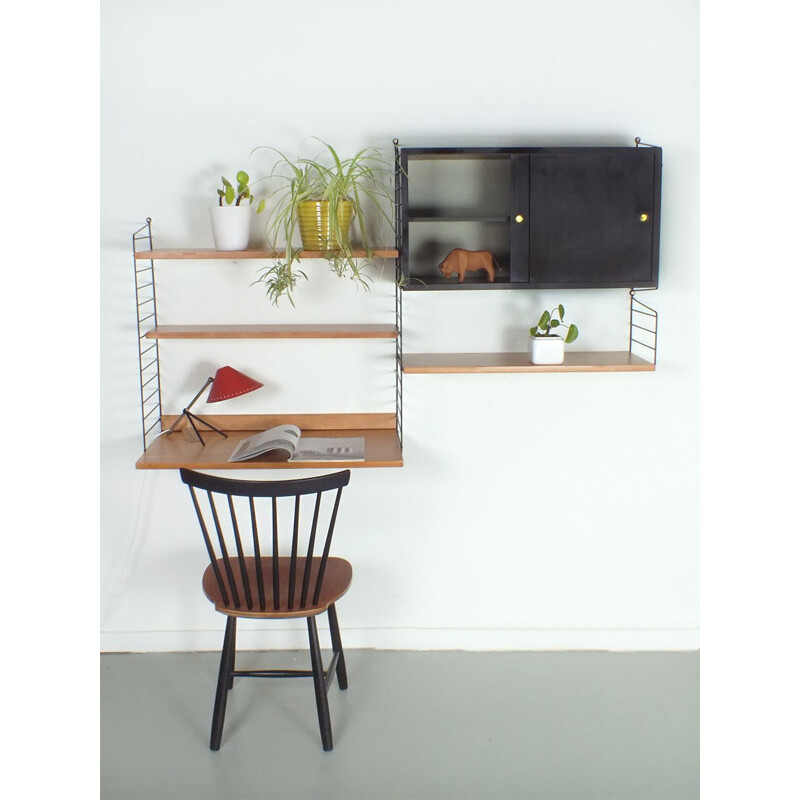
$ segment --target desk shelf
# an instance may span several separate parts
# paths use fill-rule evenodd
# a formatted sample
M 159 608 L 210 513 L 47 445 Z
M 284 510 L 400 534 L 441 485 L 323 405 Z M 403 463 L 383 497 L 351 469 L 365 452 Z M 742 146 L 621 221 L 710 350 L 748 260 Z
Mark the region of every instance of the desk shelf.
M 171 434 L 163 433 L 155 438 L 135 464 L 137 469 L 177 469 L 183 467 L 202 470 L 303 469 L 321 468 L 330 470 L 348 468 L 403 467 L 403 460 L 394 414 L 379 414 L 238 415 L 203 416 L 212 424 L 225 431 L 227 438 L 200 428 L 206 445 L 189 440 L 182 429 Z M 303 435 L 313 437 L 365 437 L 365 459 L 361 461 L 288 462 L 278 460 L 271 454 L 240 462 L 229 462 L 228 458 L 241 439 L 281 424 L 294 424 L 300 427 Z M 165 431 L 178 417 L 165 415 L 161 421 Z
M 627 351 L 599 351 L 595 352 L 566 352 L 563 365 L 537 365 L 530 363 L 528 353 L 453 353 L 409 354 L 403 355 L 403 372 L 409 374 L 495 373 L 616 372 L 632 372 L 655 371 L 655 364 Z

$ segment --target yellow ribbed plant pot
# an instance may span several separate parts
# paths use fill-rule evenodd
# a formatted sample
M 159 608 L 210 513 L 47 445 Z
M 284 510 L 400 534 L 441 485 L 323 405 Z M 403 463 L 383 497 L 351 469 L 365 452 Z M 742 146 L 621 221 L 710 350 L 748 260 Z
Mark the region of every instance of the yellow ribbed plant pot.
M 298 219 L 303 248 L 305 250 L 321 251 L 342 249 L 340 243 L 336 241 L 336 236 L 329 229 L 329 201 L 301 201 L 298 205 Z M 337 209 L 337 221 L 341 242 L 349 243 L 349 230 L 354 216 L 353 203 L 348 200 L 340 200 Z

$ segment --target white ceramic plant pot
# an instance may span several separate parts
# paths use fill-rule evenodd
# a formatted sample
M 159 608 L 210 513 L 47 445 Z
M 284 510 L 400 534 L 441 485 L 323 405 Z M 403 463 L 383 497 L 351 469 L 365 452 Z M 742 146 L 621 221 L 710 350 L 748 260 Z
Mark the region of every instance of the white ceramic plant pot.
M 564 340 L 556 336 L 546 336 L 538 337 L 530 336 L 530 359 L 533 364 L 545 365 L 552 364 L 562 364 L 564 360 Z
M 213 206 L 209 209 L 213 236 L 216 249 L 220 251 L 235 251 L 247 249 L 249 241 L 251 207 L 247 204 L 238 206 L 232 205 Z

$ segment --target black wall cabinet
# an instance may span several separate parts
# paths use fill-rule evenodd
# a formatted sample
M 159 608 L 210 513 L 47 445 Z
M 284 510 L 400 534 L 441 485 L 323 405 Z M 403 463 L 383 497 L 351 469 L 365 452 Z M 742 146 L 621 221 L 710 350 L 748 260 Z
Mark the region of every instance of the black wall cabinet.
M 661 188 L 661 147 L 534 148 L 413 148 L 399 148 L 400 171 L 401 265 L 407 290 L 437 289 L 657 287 Z M 467 273 L 463 283 L 443 277 L 437 266 L 451 249 L 490 250 L 498 261 L 493 284 L 483 271 Z

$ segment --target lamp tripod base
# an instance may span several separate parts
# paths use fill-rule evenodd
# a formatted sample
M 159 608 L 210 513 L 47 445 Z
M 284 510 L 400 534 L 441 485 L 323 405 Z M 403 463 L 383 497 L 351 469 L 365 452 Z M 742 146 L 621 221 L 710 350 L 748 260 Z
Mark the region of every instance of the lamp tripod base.
M 181 420 L 185 417 L 188 423 L 202 446 L 206 446 L 197 426 L 202 425 L 226 438 L 227 434 L 204 419 L 185 408 L 180 416 L 173 424 L 167 432 L 168 435 L 174 432 L 178 427 Z

